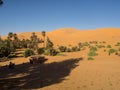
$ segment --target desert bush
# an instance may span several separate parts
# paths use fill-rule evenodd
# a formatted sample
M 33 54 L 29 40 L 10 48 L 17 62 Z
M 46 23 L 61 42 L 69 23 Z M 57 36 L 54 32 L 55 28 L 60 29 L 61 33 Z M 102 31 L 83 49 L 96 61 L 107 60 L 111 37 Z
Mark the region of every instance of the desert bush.
M 82 43 L 80 41 L 78 44 L 79 49 L 80 48 L 82 48 Z
M 120 51 L 120 48 L 117 50 Z
M 102 45 L 97 45 L 98 48 L 104 48 L 106 46 Z
M 116 52 L 116 50 L 114 49 L 109 49 L 108 53 L 109 52 L 111 54 Z
M 104 49 L 104 52 L 106 52 L 106 49 Z
M 89 46 L 89 43 L 87 42 L 85 42 L 81 45 L 84 46 Z
M 81 51 L 79 50 L 81 49 L 76 46 L 75 46 L 70 49 L 74 52 L 77 51 Z
M 67 47 L 66 52 L 71 52 L 72 51 L 69 47 L 68 49 Z
M 118 43 L 114 46 L 120 46 L 120 42 L 116 42 Z
M 9 53 L 8 58 L 13 58 L 18 57 L 14 54 L 10 54 Z
M 111 45 L 107 45 L 107 48 L 111 48 Z
M 105 44 L 106 42 L 105 41 L 101 42 Z
M 38 54 L 43 54 L 44 52 L 44 48 L 38 48 L 37 51 Z
M 61 53 L 57 53 L 56 57 L 57 56 L 66 56 L 66 55 Z
M 93 44 L 97 44 L 99 42 L 95 41 L 91 41 L 88 43 Z
M 3 47 L 5 46 L 1 47 L 0 48 L 0 57 L 7 57 L 11 52 L 11 50 L 7 47 Z
M 90 60 L 94 60 L 94 58 L 93 57 L 89 57 L 86 59 Z
M 47 49 L 44 54 L 47 55 L 54 56 L 58 54 L 59 53 L 56 49 L 52 48 L 48 49 Z
M 59 48 L 60 52 L 65 52 L 67 48 L 66 46 L 60 46 Z
M 93 46 L 90 46 L 90 51 L 97 51 L 97 48 Z
M 30 49 L 26 49 L 23 54 L 25 56 L 23 57 L 28 57 L 29 56 L 34 55 L 34 51 Z
M 88 54 L 88 56 L 97 56 L 99 54 L 94 51 L 90 51 Z

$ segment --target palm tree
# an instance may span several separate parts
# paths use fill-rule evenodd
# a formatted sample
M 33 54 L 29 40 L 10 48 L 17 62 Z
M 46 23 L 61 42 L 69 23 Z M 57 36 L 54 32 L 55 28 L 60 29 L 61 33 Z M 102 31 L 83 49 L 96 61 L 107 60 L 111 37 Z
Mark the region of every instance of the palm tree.
M 42 31 L 42 35 L 44 39 L 44 49 L 45 47 L 45 40 L 46 32 L 44 31 Z
M 53 48 L 54 44 L 53 43 L 49 38 L 50 37 L 47 37 L 46 44 L 46 48 L 48 49 Z
M 13 37 L 13 33 L 11 32 L 9 32 L 8 35 L 9 38 L 12 38 Z
M 20 46 L 20 41 L 16 33 L 14 33 L 13 36 L 14 39 L 13 42 L 16 48 L 19 48 Z
M 13 34 L 14 40 L 15 40 L 19 39 L 18 38 L 16 33 Z

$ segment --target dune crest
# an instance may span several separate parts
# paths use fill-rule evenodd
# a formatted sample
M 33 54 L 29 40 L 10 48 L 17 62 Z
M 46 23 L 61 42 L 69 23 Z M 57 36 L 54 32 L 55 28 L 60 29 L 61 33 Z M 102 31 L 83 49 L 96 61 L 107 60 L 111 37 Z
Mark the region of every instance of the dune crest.
M 66 46 L 71 44 L 72 45 L 77 45 L 77 43 L 81 42 L 94 41 L 92 40 L 96 41 L 94 40 L 99 41 L 108 41 L 106 42 L 111 43 L 118 42 L 120 39 L 120 28 L 101 28 L 94 30 L 81 30 L 73 28 L 59 28 L 61 29 L 57 29 L 49 32 L 46 32 L 46 35 L 53 41 L 55 45 L 66 45 Z M 32 33 L 33 32 L 24 32 L 22 33 L 18 33 L 18 37 L 21 39 L 26 39 L 30 38 L 30 37 Z M 43 38 L 41 32 L 35 32 L 36 34 L 39 38 Z M 3 36 L 3 38 L 6 38 L 6 36 Z

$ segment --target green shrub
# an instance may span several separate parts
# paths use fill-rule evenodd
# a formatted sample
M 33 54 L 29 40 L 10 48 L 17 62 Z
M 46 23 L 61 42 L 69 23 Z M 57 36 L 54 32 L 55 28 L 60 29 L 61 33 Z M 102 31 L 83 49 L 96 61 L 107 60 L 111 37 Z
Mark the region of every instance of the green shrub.
M 65 54 L 57 53 L 56 57 L 57 56 L 67 56 Z
M 0 48 L 0 57 L 7 57 L 11 52 L 11 50 L 7 47 L 3 47 L 5 46 L 1 47 Z
M 107 48 L 111 48 L 111 45 L 107 45 Z
M 67 47 L 66 52 L 71 52 L 72 51 L 69 47 L 68 49 Z
M 88 56 L 97 56 L 98 54 L 94 51 L 90 51 L 88 54 Z
M 73 52 L 78 51 L 80 51 L 80 49 L 76 46 L 72 47 L 71 49 Z
M 104 48 L 106 46 L 102 45 L 97 45 L 98 48 Z
M 13 58 L 18 57 L 14 54 L 10 54 L 9 56 L 8 54 L 8 58 Z
M 110 49 L 108 52 L 111 54 L 116 52 L 116 50 L 114 49 Z
M 28 57 L 29 56 L 34 55 L 34 51 L 30 49 L 26 49 L 24 53 L 23 52 L 24 57 Z
M 89 46 L 89 43 L 87 42 L 85 42 L 81 45 L 84 46 Z
M 58 54 L 59 52 L 53 48 L 49 48 L 51 49 L 47 49 L 44 54 L 47 55 L 54 56 Z
M 93 44 L 97 44 L 99 42 L 95 41 L 91 41 L 88 43 Z
M 118 43 L 114 46 L 120 46 L 120 42 L 116 42 Z
M 93 46 L 90 46 L 90 51 L 97 51 L 97 48 Z
M 86 59 L 90 60 L 94 60 L 94 58 L 93 57 L 89 57 Z
M 120 48 L 117 50 L 120 51 Z
M 67 48 L 66 46 L 60 46 L 59 48 L 60 52 L 65 52 Z
M 44 48 L 38 48 L 37 51 L 38 54 L 43 54 L 44 52 Z

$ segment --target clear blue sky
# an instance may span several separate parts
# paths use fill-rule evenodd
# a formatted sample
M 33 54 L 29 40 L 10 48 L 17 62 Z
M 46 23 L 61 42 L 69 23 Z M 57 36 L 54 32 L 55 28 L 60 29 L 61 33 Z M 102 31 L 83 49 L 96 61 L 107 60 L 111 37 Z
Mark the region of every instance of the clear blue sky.
M 39 31 L 44 31 L 42 30 L 48 31 L 60 28 L 70 27 L 84 30 L 88 29 L 105 28 L 120 28 L 120 0 L 2 0 L 4 1 L 4 3 L 0 8 L 0 35 L 4 35 L 8 33 L 9 32 L 20 32 Z

